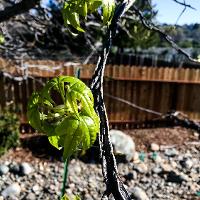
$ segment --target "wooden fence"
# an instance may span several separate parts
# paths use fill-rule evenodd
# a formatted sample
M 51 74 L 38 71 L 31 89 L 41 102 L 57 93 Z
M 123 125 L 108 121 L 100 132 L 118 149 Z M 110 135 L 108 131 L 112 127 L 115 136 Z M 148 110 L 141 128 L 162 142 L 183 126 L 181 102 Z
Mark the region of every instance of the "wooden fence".
M 177 68 L 159 67 L 148 67 L 107 65 L 105 73 L 104 86 L 104 90 L 105 94 L 109 94 L 129 101 L 142 107 L 147 108 L 163 113 L 165 113 L 170 110 L 177 110 L 182 112 L 189 116 L 191 119 L 200 120 L 200 69 Z M 88 84 L 93 72 L 95 65 L 82 65 L 78 64 L 74 65 L 67 64 L 63 62 L 33 61 L 28 61 L 23 69 L 17 68 L 17 70 L 12 66 L 7 66 L 6 72 L 10 72 L 15 77 L 20 76 L 29 77 L 25 80 L 20 81 L 7 77 L 5 73 L 2 73 L 0 77 L 0 106 L 2 110 L 6 105 L 11 104 L 19 115 L 22 123 L 26 123 L 27 121 L 26 115 L 28 98 L 34 90 L 39 90 L 45 82 L 51 78 L 62 74 L 65 75 L 74 75 L 77 68 L 81 68 L 81 79 Z M 131 123 L 153 119 L 158 116 L 139 110 L 121 102 L 105 96 L 105 101 L 109 118 L 111 123 L 117 126 L 117 124 L 124 124 L 128 127 Z

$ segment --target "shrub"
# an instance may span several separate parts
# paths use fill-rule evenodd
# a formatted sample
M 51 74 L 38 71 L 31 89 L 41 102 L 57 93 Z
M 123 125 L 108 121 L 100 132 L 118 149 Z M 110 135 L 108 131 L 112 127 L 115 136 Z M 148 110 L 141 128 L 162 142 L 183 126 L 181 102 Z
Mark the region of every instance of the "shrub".
M 13 147 L 16 147 L 19 143 L 19 124 L 20 126 L 19 120 L 17 117 L 17 115 L 11 112 L 6 111 L 6 112 L 0 114 L 0 156 L 4 154 L 7 150 Z

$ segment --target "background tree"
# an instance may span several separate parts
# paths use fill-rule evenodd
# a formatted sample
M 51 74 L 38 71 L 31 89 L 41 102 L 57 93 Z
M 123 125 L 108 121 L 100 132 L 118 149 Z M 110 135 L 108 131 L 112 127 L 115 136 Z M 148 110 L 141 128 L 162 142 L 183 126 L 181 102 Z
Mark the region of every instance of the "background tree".
M 86 55 L 90 54 L 91 49 L 95 53 L 105 34 L 105 29 L 101 29 L 100 20 L 96 15 L 92 15 L 88 16 L 88 22 L 82 24 L 86 31 L 74 37 L 70 34 L 64 26 L 61 10 L 63 0 L 58 1 L 52 0 L 47 1 L 42 1 L 42 3 L 37 3 L 34 8 L 23 14 L 17 15 L 17 16 L 3 23 L 4 30 L 2 32 L 6 41 L 1 46 L 1 54 L 7 57 L 38 57 L 56 59 L 66 59 L 67 55 L 73 58 L 74 56 Z M 147 48 L 156 45 L 159 40 L 158 34 L 145 29 L 142 25 L 138 17 L 135 16 L 131 10 L 129 14 L 125 15 L 122 21 L 120 21 L 120 27 L 118 35 L 114 41 L 114 45 L 121 51 L 125 48 L 132 48 L 136 51 L 139 48 Z M 154 20 L 157 13 L 154 8 L 151 1 L 141 0 L 136 1 L 136 5 L 142 10 L 145 17 L 150 20 Z M 4 8 L 5 11 L 7 7 L 11 7 L 14 5 L 10 1 L 6 0 L 1 4 Z M 24 0 L 20 2 L 27 2 Z M 0 20 L 1 19 L 1 12 L 0 15 Z
M 123 52 L 125 47 L 126 48 L 132 49 L 136 52 L 140 49 L 146 49 L 150 47 L 158 45 L 159 41 L 160 41 L 159 36 L 157 33 L 151 31 L 146 29 L 142 24 L 139 18 L 135 15 L 133 10 L 130 9 L 127 14 L 127 15 L 124 16 L 123 21 L 119 29 L 119 33 L 115 39 L 114 42 L 114 46 L 118 46 L 118 51 Z M 157 12 L 155 9 L 155 5 L 153 5 L 152 1 L 140 0 L 136 0 L 135 4 L 141 11 L 145 18 L 151 21 L 155 21 L 155 18 L 157 14 Z

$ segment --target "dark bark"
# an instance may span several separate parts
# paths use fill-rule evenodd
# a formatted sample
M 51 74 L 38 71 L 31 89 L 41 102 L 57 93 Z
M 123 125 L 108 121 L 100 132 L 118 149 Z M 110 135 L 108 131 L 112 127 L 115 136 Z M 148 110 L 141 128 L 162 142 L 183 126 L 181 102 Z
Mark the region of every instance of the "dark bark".
M 115 158 L 113 152 L 112 145 L 110 141 L 109 134 L 109 128 L 107 116 L 103 98 L 103 79 L 105 67 L 107 59 L 112 43 L 112 39 L 116 33 L 117 25 L 118 21 L 125 10 L 127 3 L 122 3 L 116 8 L 115 13 L 113 17 L 111 25 L 109 26 L 103 47 L 102 52 L 99 58 L 94 74 L 92 78 L 90 87 L 92 91 L 94 98 L 95 105 L 95 109 L 98 114 L 100 118 L 100 132 L 99 139 L 100 155 L 102 162 L 102 168 L 104 179 L 105 184 L 106 182 L 106 190 L 103 195 L 102 199 L 108 199 L 111 193 L 116 200 L 132 200 L 119 177 Z

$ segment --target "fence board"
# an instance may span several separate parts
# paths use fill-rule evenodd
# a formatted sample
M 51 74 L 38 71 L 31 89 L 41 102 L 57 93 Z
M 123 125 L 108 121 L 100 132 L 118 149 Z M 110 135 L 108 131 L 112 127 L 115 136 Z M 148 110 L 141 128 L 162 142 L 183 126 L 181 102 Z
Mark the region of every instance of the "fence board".
M 112 65 L 108 65 L 105 72 L 105 79 L 104 92 L 124 99 L 140 106 L 148 108 L 156 111 L 165 113 L 171 109 L 175 109 L 183 112 L 187 114 L 192 118 L 196 120 L 200 120 L 200 69 L 157 67 Z M 68 65 L 64 63 L 45 61 L 47 62 L 39 62 L 34 65 L 48 65 L 51 69 L 50 71 L 35 67 L 31 67 L 28 72 L 33 79 L 30 78 L 21 82 L 16 81 L 6 78 L 2 74 L 0 77 L 0 107 L 3 109 L 8 101 L 13 100 L 13 108 L 17 110 L 24 123 L 26 120 L 26 111 L 28 98 L 34 90 L 40 90 L 43 84 L 52 77 L 62 74 L 69 75 L 73 75 L 79 65 Z M 126 123 L 152 119 L 156 117 L 154 114 L 146 113 L 105 96 L 104 98 L 107 108 L 109 118 L 111 122 L 118 122 L 123 121 Z M 87 83 L 93 72 L 95 65 L 83 65 L 81 68 L 81 78 Z M 13 67 L 7 68 L 12 70 L 13 75 L 21 73 L 19 72 L 15 72 Z M 59 68 L 52 69 L 56 66 L 62 66 Z M 30 64 L 35 64 L 31 60 Z

